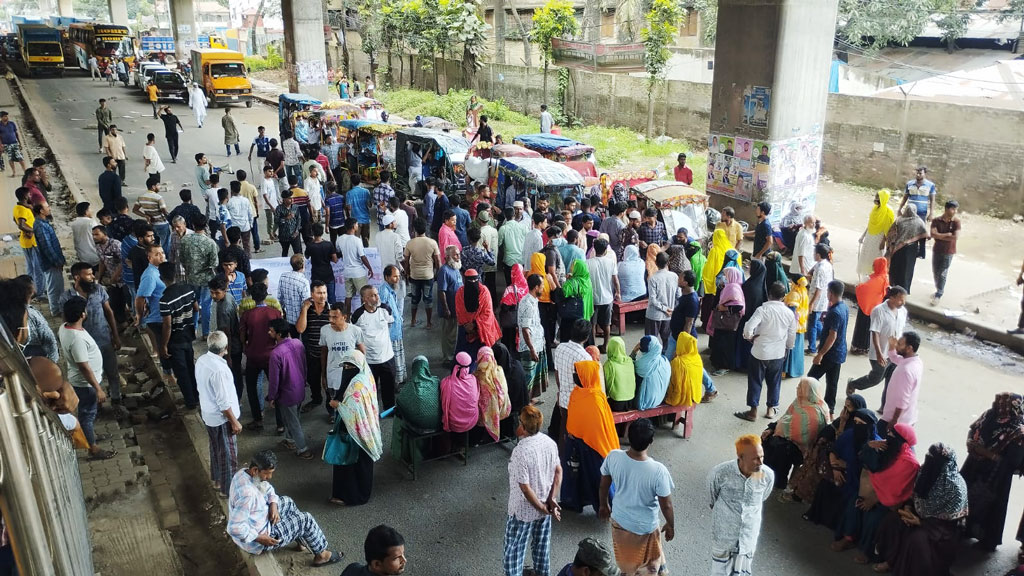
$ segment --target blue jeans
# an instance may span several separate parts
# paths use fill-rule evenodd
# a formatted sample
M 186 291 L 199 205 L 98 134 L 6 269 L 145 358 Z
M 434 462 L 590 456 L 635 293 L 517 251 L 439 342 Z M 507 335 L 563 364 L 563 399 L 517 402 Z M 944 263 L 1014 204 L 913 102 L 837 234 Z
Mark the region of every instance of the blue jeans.
M 286 165 L 285 167 L 286 179 L 285 184 L 288 185 L 288 180 L 291 176 L 295 176 L 297 180 L 297 185 L 302 187 L 302 169 L 301 165 Z
M 64 290 L 64 277 L 63 268 L 42 268 L 41 272 L 44 280 L 44 285 L 36 288 L 45 291 L 49 305 L 51 315 L 60 317 L 61 309 L 59 305 L 59 299 Z
M 704 390 L 704 395 L 711 394 L 717 392 L 712 379 L 706 369 L 704 369 L 703 372 L 702 382 Z
M 337 301 L 336 296 L 336 282 L 332 281 L 326 283 L 327 295 L 329 305 L 333 305 Z
M 748 369 L 748 376 L 747 405 L 755 410 L 759 405 L 763 381 L 767 383 L 768 391 L 767 408 L 777 407 L 779 403 L 782 370 L 785 358 L 770 360 L 761 360 L 751 357 Z
M 200 311 L 195 317 L 196 332 L 205 336 L 209 334 L 212 305 L 212 300 L 209 288 L 208 286 L 201 286 L 197 288 Z
M 824 313 L 816 312 L 811 312 L 808 316 L 806 331 L 806 338 L 808 349 L 813 353 L 817 353 L 818 343 L 818 338 L 823 326 L 822 319 Z
M 97 415 L 98 407 L 97 397 L 95 388 L 90 387 L 73 387 L 79 399 L 78 414 L 78 419 L 86 439 L 90 447 L 96 445 L 96 441 L 94 429 L 94 423 Z
M 259 236 L 258 225 L 258 218 L 254 218 L 252 223 L 251 230 L 251 235 L 254 246 L 254 251 L 260 251 L 261 241 Z
M 42 268 L 37 247 L 23 249 L 25 254 L 26 262 L 26 272 L 32 279 L 36 287 L 37 292 L 41 292 L 45 291 L 45 279 L 42 273 Z
M 171 228 L 169 223 L 166 222 L 162 223 L 157 223 L 153 224 L 154 233 L 159 240 L 161 247 L 164 251 L 165 255 L 169 254 L 171 233 Z
M 422 299 L 427 309 L 430 308 L 433 302 L 433 295 L 434 279 L 410 279 L 411 289 L 411 297 L 413 310 L 417 308 L 421 299 Z

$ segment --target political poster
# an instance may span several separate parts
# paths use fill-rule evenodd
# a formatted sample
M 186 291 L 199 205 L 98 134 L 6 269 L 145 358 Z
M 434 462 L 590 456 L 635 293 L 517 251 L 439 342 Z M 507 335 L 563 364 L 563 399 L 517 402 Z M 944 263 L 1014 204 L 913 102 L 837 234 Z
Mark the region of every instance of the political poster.
M 747 86 L 744 92 L 744 111 L 743 124 L 754 127 L 765 128 L 768 126 L 768 121 L 771 103 L 771 88 L 759 86 Z

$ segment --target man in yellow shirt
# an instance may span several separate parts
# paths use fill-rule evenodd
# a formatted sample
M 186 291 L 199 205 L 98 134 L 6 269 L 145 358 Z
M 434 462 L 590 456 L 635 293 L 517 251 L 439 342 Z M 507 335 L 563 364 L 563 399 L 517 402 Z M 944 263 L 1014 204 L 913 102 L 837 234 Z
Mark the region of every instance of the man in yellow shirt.
M 741 245 L 743 238 L 743 229 L 741 224 L 735 220 L 735 212 L 733 208 L 728 206 L 723 208 L 721 213 L 722 217 L 721 221 L 717 224 L 715 230 L 720 229 L 724 230 L 734 249 L 742 254 Z
M 258 229 L 258 219 L 261 205 L 259 192 L 255 186 L 247 180 L 247 173 L 243 170 L 236 170 L 236 178 L 240 183 L 240 195 L 248 200 L 252 206 L 255 217 L 251 225 L 251 236 L 254 247 L 253 251 L 257 253 L 261 252 L 261 242 Z
M 43 281 L 42 272 L 37 250 L 37 245 L 33 230 L 35 218 L 28 189 L 24 187 L 18 187 L 15 193 L 17 202 L 13 210 L 13 219 L 20 232 L 19 243 L 25 255 L 26 263 L 26 272 L 32 279 L 38 289 L 42 289 L 46 286 Z
M 148 98 L 151 104 L 153 111 L 153 118 L 156 119 L 158 118 L 158 90 L 156 86 L 154 81 L 151 80 L 147 85 L 147 89 Z

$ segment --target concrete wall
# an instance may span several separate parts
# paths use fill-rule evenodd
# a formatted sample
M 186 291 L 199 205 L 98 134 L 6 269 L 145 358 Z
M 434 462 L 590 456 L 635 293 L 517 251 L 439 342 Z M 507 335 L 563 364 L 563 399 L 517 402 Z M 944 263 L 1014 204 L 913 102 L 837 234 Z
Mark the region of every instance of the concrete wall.
M 1024 161 L 1024 112 L 1020 111 L 913 100 L 908 101 L 836 94 L 828 94 L 822 172 L 833 179 L 873 187 L 895 187 L 901 189 L 917 165 L 926 165 L 942 196 L 957 198 L 965 210 L 1005 217 L 1024 213 Z M 645 78 L 572 71 L 566 107 L 585 122 L 626 127 L 642 132 L 646 129 L 647 94 Z M 705 84 L 667 80 L 655 91 L 655 133 L 686 139 L 703 148 L 710 121 L 712 86 Z M 487 64 L 476 74 L 476 91 L 491 100 L 503 99 L 513 110 L 536 116 L 542 99 L 543 75 L 538 67 Z M 434 74 L 405 58 L 405 71 L 400 80 L 397 54 L 393 63 L 395 86 L 409 86 L 410 69 L 415 70 L 415 88 L 434 90 Z M 442 91 L 465 87 L 459 62 L 440 62 L 439 81 Z M 363 78 L 369 69 L 366 55 L 350 43 L 351 72 Z M 554 71 L 549 76 L 549 100 L 554 98 L 557 80 Z

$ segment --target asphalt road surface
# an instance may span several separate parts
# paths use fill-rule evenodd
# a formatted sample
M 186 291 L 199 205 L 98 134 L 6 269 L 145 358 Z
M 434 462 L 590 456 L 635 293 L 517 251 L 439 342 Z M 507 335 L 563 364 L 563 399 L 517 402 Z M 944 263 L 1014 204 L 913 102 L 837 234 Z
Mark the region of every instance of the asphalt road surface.
M 493 445 L 472 449 L 467 466 L 453 458 L 424 465 L 415 483 L 388 453 L 376 464 L 373 499 L 365 507 L 339 508 L 329 504 L 331 468 L 318 461 L 299 461 L 282 448 L 274 482 L 279 493 L 291 495 L 302 508 L 313 513 L 326 531 L 332 546 L 345 552 L 348 559 L 361 560 L 363 539 L 368 529 L 380 523 L 392 524 L 406 536 L 409 574 L 474 576 L 500 573 L 508 488 L 507 465 L 510 447 Z M 245 154 L 259 124 L 276 134 L 276 110 L 261 105 L 232 107 L 245 149 L 241 158 L 225 156 L 219 109 L 210 109 L 205 128 L 198 129 L 187 106 L 171 103 L 184 125 L 178 164 L 170 164 L 161 122 L 152 118 L 151 109 L 141 92 L 119 86 L 113 88 L 74 74 L 64 79 L 26 79 L 26 95 L 70 181 L 97 199 L 95 182 L 102 169 L 97 151 L 94 112 L 99 98 L 107 98 L 117 123 L 126 133 L 129 155 L 126 197 L 132 202 L 142 191 L 144 180 L 141 152 L 147 132 L 154 132 L 167 168 L 163 180 L 170 184 L 166 200 L 170 209 L 178 203 L 177 191 L 181 185 L 195 189 L 193 154 L 204 151 L 214 165 L 250 168 Z M 715 380 L 721 394 L 714 403 L 697 407 L 693 438 L 686 440 L 666 428 L 658 432 L 651 454 L 670 469 L 675 485 L 676 538 L 665 547 L 672 574 L 704 575 L 710 571 L 709 544 L 710 514 L 705 484 L 707 472 L 717 463 L 734 458 L 733 441 L 740 434 L 761 432 L 768 420 L 748 424 L 731 416 L 744 407 L 745 375 L 731 374 Z M 920 398 L 919 455 L 932 442 L 943 441 L 955 447 L 962 462 L 968 425 L 989 406 L 996 392 L 1020 389 L 1020 374 L 994 369 L 967 356 L 951 355 L 947 336 L 928 332 L 921 353 L 927 368 Z M 769 500 L 755 562 L 756 573 L 766 575 L 829 574 L 839 576 L 870 574 L 870 568 L 852 563 L 852 552 L 837 554 L 829 550 L 831 532 L 801 520 L 806 505 L 781 503 L 774 497 Z M 1002 546 L 996 554 L 981 554 L 962 544 L 953 572 L 959 576 L 1002 575 L 1013 566 L 1019 544 L 1013 539 L 1024 503 L 1018 479 L 1013 489 Z M 553 529 L 552 572 L 572 560 L 578 540 L 591 535 L 610 543 L 610 527 L 589 510 L 580 515 L 568 511 Z M 421 326 L 406 331 L 406 360 L 425 353 L 439 375 L 438 329 L 427 331 Z M 271 429 L 261 435 L 243 433 L 239 448 L 240 460 L 259 449 L 277 447 L 279 439 Z M 321 410 L 304 415 L 304 425 L 316 453 L 328 428 Z M 868 372 L 867 359 L 851 356 L 843 370 L 843 379 Z M 783 383 L 781 409 L 794 399 L 796 380 Z M 303 565 L 309 557 L 286 552 L 278 555 L 283 564 Z M 630 349 L 642 333 L 637 324 L 627 330 L 626 343 Z M 555 402 L 554 386 L 544 396 L 543 411 L 548 415 Z M 871 407 L 879 405 L 881 389 L 876 387 L 865 394 Z M 383 423 L 385 446 L 390 447 L 390 422 Z

